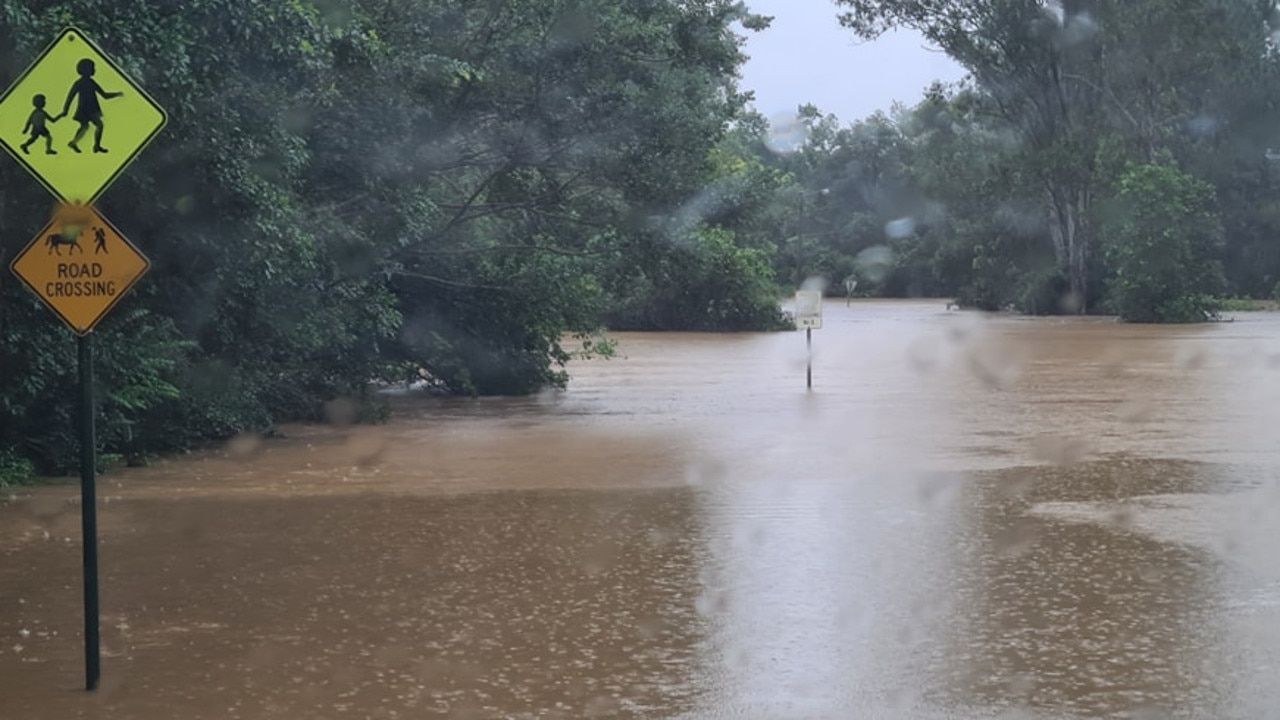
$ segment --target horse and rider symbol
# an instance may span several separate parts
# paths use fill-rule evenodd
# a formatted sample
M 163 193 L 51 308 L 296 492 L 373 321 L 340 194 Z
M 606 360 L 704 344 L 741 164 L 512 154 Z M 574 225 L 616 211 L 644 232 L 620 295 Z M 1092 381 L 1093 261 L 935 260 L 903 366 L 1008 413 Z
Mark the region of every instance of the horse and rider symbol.
M 46 241 L 50 254 L 61 256 L 60 246 L 68 246 L 69 255 L 78 251 L 83 254 L 84 250 L 79 243 L 79 232 L 65 232 L 59 233 L 54 233 L 47 236 Z M 106 235 L 103 227 L 94 227 L 94 234 L 95 243 L 94 248 L 94 254 L 109 254 L 106 247 Z
M 49 114 L 45 109 L 47 101 L 45 94 L 35 94 L 32 99 L 33 109 L 22 132 L 30 137 L 20 146 L 23 153 L 28 155 L 30 146 L 42 137 L 45 142 L 45 154 L 56 155 L 49 125 L 57 122 L 67 115 L 74 100 L 76 107 L 73 119 L 80 124 L 68 145 L 76 154 L 81 152 L 79 144 L 91 124 L 94 128 L 94 153 L 108 153 L 107 149 L 101 145 L 104 128 L 102 107 L 98 98 L 111 99 L 123 96 L 123 91 L 107 92 L 93 79 L 96 69 L 93 59 L 83 58 L 75 65 L 79 78 L 72 83 L 60 114 L 55 116 Z

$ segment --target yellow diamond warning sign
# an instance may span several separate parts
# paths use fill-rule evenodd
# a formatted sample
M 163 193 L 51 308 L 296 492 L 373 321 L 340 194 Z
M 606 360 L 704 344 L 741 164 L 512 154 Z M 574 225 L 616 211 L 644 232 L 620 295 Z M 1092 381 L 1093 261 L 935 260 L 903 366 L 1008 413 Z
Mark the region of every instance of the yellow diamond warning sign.
M 53 219 L 12 261 L 11 270 L 56 314 L 80 335 L 88 334 L 149 268 L 148 259 L 91 206 L 63 205 Z
M 0 144 L 61 201 L 91 204 L 166 124 L 166 114 L 152 98 L 81 32 L 73 28 L 64 30 L 0 98 Z

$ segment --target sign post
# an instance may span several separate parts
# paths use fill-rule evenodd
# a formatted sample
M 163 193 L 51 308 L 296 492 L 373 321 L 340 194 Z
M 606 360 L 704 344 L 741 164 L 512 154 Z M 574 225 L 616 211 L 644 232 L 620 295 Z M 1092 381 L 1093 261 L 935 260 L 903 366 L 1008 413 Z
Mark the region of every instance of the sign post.
M 46 227 L 16 256 L 9 267 L 30 290 L 77 334 L 80 389 L 80 462 L 82 521 L 85 667 L 86 690 L 96 690 L 100 679 L 100 651 L 96 497 L 96 448 L 92 330 L 149 268 L 149 260 L 94 208 L 92 204 L 167 123 L 165 111 L 110 58 L 77 28 L 66 28 L 0 97 L 0 145 L 62 203 Z
M 100 676 L 96 495 L 96 448 L 92 330 L 148 269 L 149 262 L 114 226 L 89 205 L 64 205 L 38 235 L 14 258 L 10 268 L 35 295 L 77 334 L 80 389 L 80 476 L 81 480 L 86 662 L 86 688 L 95 690 Z
M 96 690 L 101 676 L 100 665 L 99 597 L 96 496 L 96 438 L 94 418 L 94 379 L 92 337 L 86 334 L 77 337 L 79 374 L 81 389 L 80 416 L 81 441 L 80 454 L 80 474 L 82 498 L 82 540 L 85 661 L 85 690 Z
M 795 298 L 795 317 L 797 326 L 806 329 L 807 364 L 806 375 L 806 382 L 808 390 L 812 388 L 812 330 L 822 328 L 822 293 L 818 291 L 803 291 L 797 291 Z

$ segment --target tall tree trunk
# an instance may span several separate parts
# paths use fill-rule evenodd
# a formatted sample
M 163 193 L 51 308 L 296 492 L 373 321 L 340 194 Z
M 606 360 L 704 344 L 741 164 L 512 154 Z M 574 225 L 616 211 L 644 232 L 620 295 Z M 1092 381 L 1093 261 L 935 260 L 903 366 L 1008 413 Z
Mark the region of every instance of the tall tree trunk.
M 1087 310 L 1088 286 L 1089 231 L 1087 218 L 1089 207 L 1089 191 L 1079 188 L 1065 188 L 1050 192 L 1050 233 L 1059 267 L 1066 272 L 1072 297 L 1063 300 L 1076 314 L 1084 314 Z

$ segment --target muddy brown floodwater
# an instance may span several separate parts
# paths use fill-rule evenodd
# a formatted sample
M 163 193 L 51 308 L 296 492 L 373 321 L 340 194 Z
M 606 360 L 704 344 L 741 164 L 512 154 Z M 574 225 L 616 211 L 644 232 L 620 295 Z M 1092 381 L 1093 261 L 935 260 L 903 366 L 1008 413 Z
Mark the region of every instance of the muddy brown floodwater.
M 814 391 L 805 392 L 803 334 L 741 335 L 620 334 L 618 358 L 575 363 L 571 389 L 530 398 L 465 400 L 396 396 L 396 420 L 383 427 L 290 428 L 286 440 L 232 442 L 224 450 L 106 474 L 100 480 L 104 682 L 98 693 L 83 692 L 77 490 L 68 486 L 0 494 L 0 717 L 6 720 L 334 718 L 831 720 L 893 718 L 1262 718 L 1280 709 L 1280 424 L 1280 314 L 1243 314 L 1235 322 L 1197 327 L 1137 327 L 1096 319 L 981 319 L 938 302 L 831 302 L 814 341 Z

